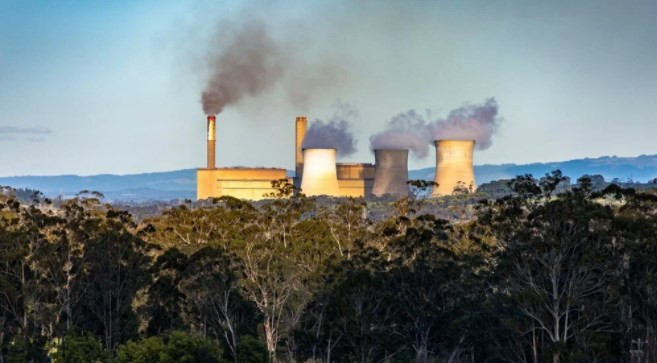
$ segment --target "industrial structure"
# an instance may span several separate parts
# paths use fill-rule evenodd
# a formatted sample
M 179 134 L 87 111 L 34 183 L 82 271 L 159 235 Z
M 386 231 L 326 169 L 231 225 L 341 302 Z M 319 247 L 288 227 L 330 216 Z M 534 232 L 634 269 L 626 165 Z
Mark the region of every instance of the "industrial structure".
M 275 193 L 271 182 L 284 179 L 298 187 L 305 194 L 310 196 L 321 195 L 340 197 L 364 197 L 389 195 L 402 196 L 408 195 L 408 149 L 389 149 L 375 150 L 375 164 L 365 163 L 336 163 L 337 149 L 326 149 L 302 148 L 307 129 L 307 117 L 297 117 L 295 121 L 295 176 L 288 179 L 286 170 L 281 168 L 216 167 L 216 116 L 207 116 L 207 167 L 197 169 L 197 200 L 205 199 L 213 197 L 230 196 L 243 199 L 256 200 L 267 198 L 269 194 Z M 433 196 L 453 194 L 455 188 L 461 187 L 474 189 L 473 154 L 474 140 L 437 140 L 436 145 L 436 175 L 435 180 L 438 185 L 433 191 Z
M 332 159 L 337 178 L 338 187 L 337 192 L 326 190 L 323 194 L 333 196 L 365 197 L 371 195 L 372 187 L 374 183 L 374 165 L 367 163 L 336 163 L 336 154 Z M 310 195 L 307 190 L 302 187 L 302 182 L 305 165 L 309 163 L 305 158 L 306 150 L 303 149 L 303 143 L 307 129 L 307 117 L 297 117 L 295 125 L 295 165 L 296 172 L 294 180 L 294 185 L 301 188 L 305 194 Z M 328 152 L 318 153 L 326 158 L 330 157 Z M 310 185 L 306 183 L 306 188 Z
M 473 157 L 475 140 L 435 140 L 436 152 L 436 168 L 435 181 L 438 185 L 433 189 L 432 196 L 443 196 L 452 194 L 460 189 L 474 191 L 476 187 L 474 176 L 473 161 Z
M 402 149 L 392 150 L 390 149 L 380 149 L 375 151 L 375 172 L 374 185 L 372 189 L 372 194 L 376 196 L 381 196 L 387 194 L 398 196 L 407 196 L 409 191 L 407 183 L 408 179 L 408 169 L 407 165 L 408 159 L 408 149 Z
M 272 181 L 287 178 L 286 170 L 281 168 L 244 168 L 240 167 L 226 168 L 217 168 L 215 164 L 216 141 L 216 120 L 215 116 L 207 116 L 207 167 L 198 169 L 197 172 L 197 200 L 205 199 L 213 197 L 230 196 L 237 198 L 255 200 L 264 199 L 266 195 L 275 191 L 272 187 Z
M 304 162 L 303 167 L 301 187 L 302 192 L 309 196 L 325 195 L 336 196 L 340 195 L 339 190 L 336 163 L 337 149 L 304 149 L 303 154 Z

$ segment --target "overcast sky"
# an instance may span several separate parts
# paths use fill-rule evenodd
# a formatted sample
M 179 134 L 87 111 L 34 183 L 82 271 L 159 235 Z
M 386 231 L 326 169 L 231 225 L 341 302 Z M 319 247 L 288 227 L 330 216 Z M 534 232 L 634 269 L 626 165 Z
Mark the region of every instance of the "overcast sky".
M 308 97 L 306 104 L 291 103 L 279 86 L 227 108 L 217 119 L 217 164 L 293 168 L 294 117 L 302 113 L 311 120 L 328 118 L 336 98 L 359 111 L 353 126 L 359 150 L 346 161 L 373 162 L 368 136 L 383 129 L 386 122 L 401 111 L 430 109 L 445 114 L 457 107 L 495 97 L 503 120 L 489 149 L 476 153 L 475 163 L 524 163 L 610 155 L 629 156 L 657 153 L 657 2 L 652 0 L 528 1 L 309 1 L 249 2 L 147 1 L 44 1 L 0 0 L 0 176 L 65 174 L 134 173 L 199 167 L 205 165 L 205 120 L 199 100 L 207 78 L 206 56 L 222 46 L 217 28 L 261 19 L 274 38 L 289 45 L 290 55 L 312 68 L 314 61 L 334 70 L 300 93 Z M 435 161 L 432 153 L 426 160 L 410 160 L 410 168 L 428 167 Z

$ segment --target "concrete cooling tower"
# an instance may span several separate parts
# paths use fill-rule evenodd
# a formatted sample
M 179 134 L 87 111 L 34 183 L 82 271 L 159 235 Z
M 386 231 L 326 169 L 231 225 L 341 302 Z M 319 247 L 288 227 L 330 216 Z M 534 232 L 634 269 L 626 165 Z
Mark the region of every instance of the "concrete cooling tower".
M 372 194 L 376 196 L 381 196 L 385 194 L 389 194 L 399 196 L 404 196 L 408 195 L 409 189 L 407 184 L 408 176 L 408 170 L 407 166 L 408 160 L 408 150 L 404 149 L 381 149 L 375 151 L 375 173 L 374 184 L 372 190 Z
M 339 191 L 336 166 L 337 149 L 303 149 L 303 166 L 301 187 L 301 191 L 308 196 L 326 195 L 333 196 L 339 196 Z
M 447 195 L 452 195 L 456 187 L 459 186 L 475 190 L 476 186 L 474 178 L 473 161 L 473 156 L 475 140 L 435 140 L 436 152 L 436 170 L 435 181 L 438 185 L 432 192 L 432 196 Z

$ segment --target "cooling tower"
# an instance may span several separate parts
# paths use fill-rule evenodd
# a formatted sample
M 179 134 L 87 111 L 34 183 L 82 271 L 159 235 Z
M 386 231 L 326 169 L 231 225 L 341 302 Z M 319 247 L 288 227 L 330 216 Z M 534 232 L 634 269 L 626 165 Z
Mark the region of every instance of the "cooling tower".
M 407 196 L 409 190 L 407 185 L 408 175 L 408 170 L 407 166 L 408 158 L 408 150 L 404 149 L 383 149 L 379 150 L 375 150 L 375 171 L 374 184 L 372 190 L 372 195 L 379 196 L 386 194 L 401 196 Z
M 436 152 L 436 172 L 435 181 L 438 185 L 432 192 L 433 196 L 453 194 L 455 187 L 460 186 L 467 188 L 471 187 L 473 191 L 476 187 L 473 168 L 473 155 L 475 140 L 435 140 Z
M 212 116 L 207 116 L 207 169 L 215 169 L 215 149 L 216 151 L 215 144 L 216 140 L 215 133 L 216 128 L 215 124 L 216 120 L 216 117 L 211 115 Z
M 336 159 L 337 149 L 305 149 L 303 152 L 303 166 L 301 187 L 301 191 L 308 196 L 325 195 L 334 196 L 338 196 L 339 192 L 336 168 Z
M 295 175 L 297 178 L 301 177 L 303 169 L 304 159 L 302 147 L 303 141 L 304 140 L 307 128 L 307 117 L 298 116 L 296 119 L 295 135 L 296 133 L 295 142 Z

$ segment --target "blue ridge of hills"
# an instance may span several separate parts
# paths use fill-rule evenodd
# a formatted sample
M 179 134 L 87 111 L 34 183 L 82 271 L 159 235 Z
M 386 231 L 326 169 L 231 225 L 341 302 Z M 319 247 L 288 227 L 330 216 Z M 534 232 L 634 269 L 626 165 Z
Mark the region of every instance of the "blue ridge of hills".
M 100 191 L 111 201 L 131 201 L 135 202 L 195 198 L 196 192 L 196 169 L 184 169 L 180 170 L 125 175 L 103 174 L 87 176 L 69 175 L 47 176 L 24 176 L 0 177 L 0 185 L 18 188 L 27 188 L 42 191 L 46 196 L 53 197 L 59 196 L 70 197 L 82 190 Z M 608 181 L 618 178 L 623 181 L 647 182 L 657 177 L 657 155 L 642 155 L 635 157 L 625 157 L 607 156 L 595 158 L 588 158 L 557 162 L 523 164 L 475 165 L 475 177 L 478 184 L 486 183 L 494 180 L 507 179 L 523 174 L 531 174 L 538 178 L 553 170 L 559 169 L 574 180 L 583 175 L 600 174 Z M 436 169 L 432 167 L 409 171 L 409 178 L 432 180 Z
M 513 178 L 518 175 L 531 174 L 535 177 L 541 177 L 550 172 L 557 169 L 561 170 L 564 175 L 571 177 L 574 181 L 582 175 L 602 175 L 607 182 L 617 178 L 624 182 L 632 181 L 645 183 L 657 177 L 657 155 L 641 155 L 636 157 L 628 157 L 606 156 L 595 158 L 587 158 L 556 162 L 521 164 L 475 165 L 475 179 L 478 184 L 485 183 L 496 180 Z M 409 179 L 434 179 L 435 167 L 409 171 Z

